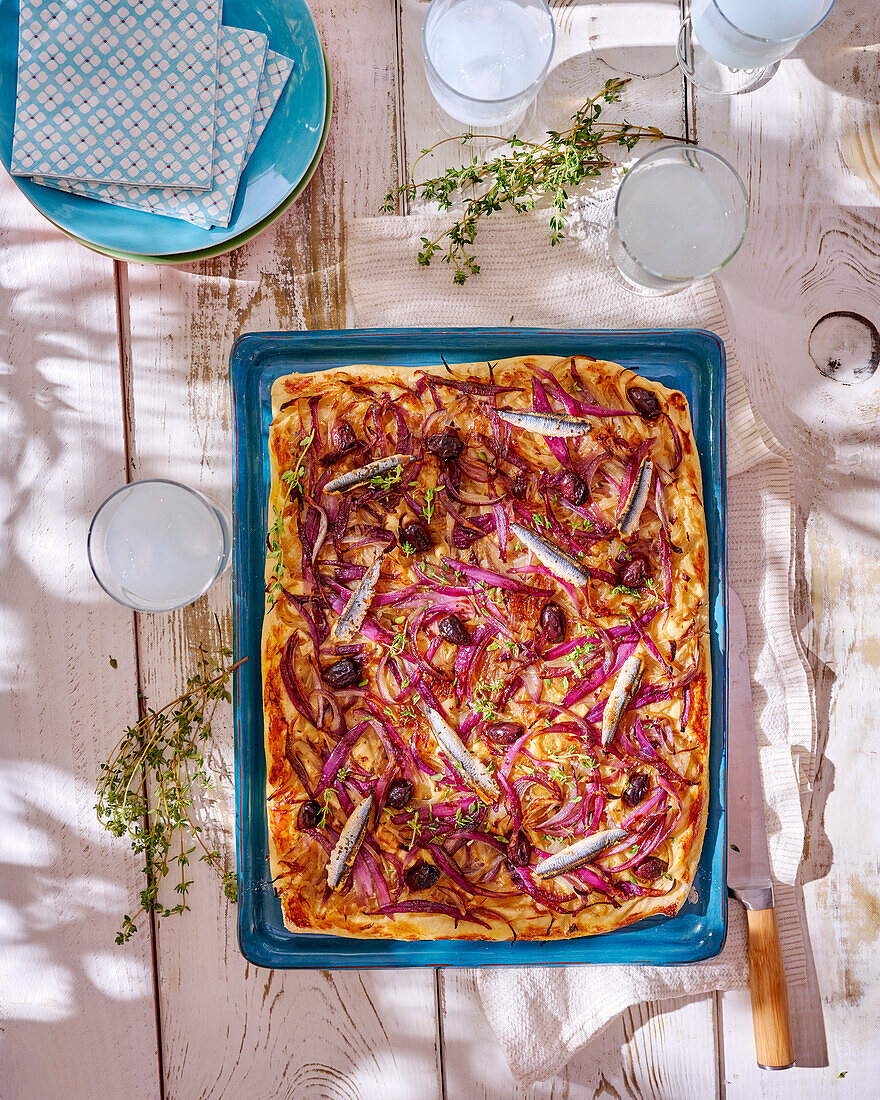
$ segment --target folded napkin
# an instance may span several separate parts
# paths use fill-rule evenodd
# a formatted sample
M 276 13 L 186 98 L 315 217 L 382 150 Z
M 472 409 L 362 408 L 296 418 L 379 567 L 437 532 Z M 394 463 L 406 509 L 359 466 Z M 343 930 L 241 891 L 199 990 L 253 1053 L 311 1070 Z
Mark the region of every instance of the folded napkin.
M 210 190 L 139 187 L 120 184 L 98 184 L 35 176 L 34 182 L 72 193 L 88 196 L 116 205 L 187 220 L 204 227 L 228 227 L 242 170 L 248 156 L 266 125 L 293 65 L 289 59 L 267 53 L 268 39 L 259 32 L 223 27 L 217 92 L 213 182 Z
M 294 61 L 281 55 L 269 50 L 267 56 L 253 118 L 250 136 L 245 154 L 244 166 L 246 166 L 276 107 L 286 84 L 294 68 Z
M 211 186 L 221 0 L 69 0 L 22 0 L 19 19 L 19 62 L 11 170 L 16 175 L 45 175 L 70 179 L 206 189 Z
M 450 220 L 436 215 L 359 219 L 347 226 L 345 271 L 355 323 L 366 326 L 499 325 L 605 328 L 699 327 L 713 330 L 726 342 L 728 370 L 727 431 L 730 580 L 746 607 L 760 757 L 781 938 L 790 983 L 806 979 L 805 955 L 793 889 L 804 842 L 801 798 L 814 774 L 815 730 L 811 676 L 796 636 L 790 598 L 794 561 L 791 463 L 750 405 L 716 288 L 707 280 L 668 298 L 645 298 L 622 288 L 615 279 L 605 254 L 604 237 L 614 194 L 605 191 L 582 203 L 573 216 L 567 239 L 551 249 L 546 211 L 520 216 L 494 216 L 476 239 L 481 273 L 459 288 L 451 284 L 452 269 L 437 257 L 427 269 L 416 265 L 421 237 L 434 238 Z M 728 941 L 716 960 L 678 967 L 612 966 L 478 970 L 477 983 L 486 1015 L 506 1054 L 514 1076 L 524 1085 L 553 1075 L 624 1008 L 641 1000 L 673 997 L 741 986 L 747 982 L 745 919 L 739 904 L 731 901 Z

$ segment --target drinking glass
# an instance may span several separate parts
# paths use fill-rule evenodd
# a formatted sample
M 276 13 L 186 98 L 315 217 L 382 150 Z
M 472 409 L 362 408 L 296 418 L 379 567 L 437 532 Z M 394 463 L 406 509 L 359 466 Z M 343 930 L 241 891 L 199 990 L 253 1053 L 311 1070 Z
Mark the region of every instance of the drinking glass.
M 88 535 L 88 557 L 93 572 L 101 587 L 116 601 L 140 612 L 168 612 L 188 605 L 205 593 L 229 565 L 231 547 L 230 524 L 225 510 L 201 493 L 171 480 L 150 479 L 127 484 L 107 498 L 95 514 Z
M 555 42 L 555 25 L 546 0 L 432 0 L 423 23 L 422 46 L 428 84 L 443 115 L 474 130 L 503 129 L 509 135 L 520 125 L 534 100 L 550 66 Z
M 732 95 L 751 91 L 767 82 L 777 69 L 779 61 L 790 52 L 825 19 L 833 6 L 835 0 L 692 0 L 690 16 L 682 22 L 677 45 L 678 62 L 683 72 L 693 84 L 713 94 Z
M 607 240 L 610 257 L 626 286 L 643 294 L 657 296 L 675 292 L 720 269 L 740 248 L 748 222 L 748 199 L 745 186 L 733 167 L 717 153 L 682 143 L 661 146 L 639 159 L 624 177 L 617 194 L 614 213 Z

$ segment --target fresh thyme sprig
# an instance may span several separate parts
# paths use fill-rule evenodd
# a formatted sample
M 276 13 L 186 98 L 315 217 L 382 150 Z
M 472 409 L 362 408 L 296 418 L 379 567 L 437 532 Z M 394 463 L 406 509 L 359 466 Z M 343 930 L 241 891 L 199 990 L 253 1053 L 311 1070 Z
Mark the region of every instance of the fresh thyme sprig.
M 272 573 L 266 589 L 267 609 L 273 608 L 277 597 L 283 586 L 282 580 L 284 571 L 282 540 L 284 528 L 283 511 L 273 504 L 274 519 L 267 536 L 267 557 L 273 561 Z
M 295 492 L 302 492 L 303 487 L 304 461 L 307 452 L 315 437 L 314 428 L 307 437 L 301 443 L 299 456 L 294 468 L 282 474 L 281 479 L 288 485 L 288 498 Z
M 199 860 L 208 863 L 220 876 L 226 898 L 237 900 L 236 871 L 226 871 L 220 850 L 210 850 L 201 837 L 202 828 L 190 816 L 196 791 L 214 786 L 205 762 L 205 747 L 212 734 L 212 720 L 218 703 L 232 699 L 227 687 L 232 672 L 241 662 L 231 665 L 232 652 L 221 639 L 217 654 L 200 647 L 196 671 L 187 679 L 185 689 L 176 699 L 157 710 L 149 709 L 141 697 L 142 718 L 127 729 L 107 762 L 100 766 L 96 807 L 99 822 L 116 837 L 127 837 L 134 852 L 144 857 L 145 888 L 140 892 L 140 909 L 132 916 L 126 913 L 115 943 L 125 944 L 137 930 L 136 920 L 143 914 L 154 913 L 163 918 L 188 910 L 187 893 L 192 881 L 186 878 L 190 857 L 200 847 Z M 160 884 L 176 864 L 180 872 L 174 888 L 179 897 L 178 904 L 168 907 L 158 899 Z M 197 843 L 187 848 L 187 842 L 194 839 Z
M 422 513 L 426 521 L 430 524 L 436 507 L 434 500 L 436 492 L 436 485 L 425 490 L 424 495 L 425 502 L 422 509 Z
M 267 557 L 274 562 L 271 576 L 266 589 L 267 609 L 272 609 L 279 594 L 283 587 L 282 581 L 284 570 L 282 539 L 284 531 L 284 511 L 273 504 L 274 519 L 268 533 L 268 542 Z M 315 437 L 314 429 L 301 441 L 299 454 L 295 467 L 281 474 L 281 480 L 287 487 L 287 495 L 285 507 L 294 494 L 301 494 L 303 490 L 304 465 L 305 457 Z
M 392 487 L 400 482 L 402 477 L 402 468 L 398 466 L 384 474 L 380 474 L 370 478 L 369 484 L 374 487 L 384 491 L 390 491 Z
M 480 164 L 475 156 L 469 165 L 448 169 L 443 175 L 419 184 L 414 181 L 414 170 L 423 157 L 432 155 L 435 149 L 451 141 L 462 143 L 476 135 L 467 134 L 445 139 L 424 150 L 414 163 L 409 182 L 388 192 L 382 212 L 394 213 L 398 197 L 436 202 L 441 210 L 451 210 L 455 196 L 461 194 L 464 204 L 462 216 L 434 239 L 422 238 L 418 261 L 424 267 L 444 247 L 443 261 L 454 266 L 453 283 L 462 284 L 480 269 L 472 249 L 479 221 L 507 207 L 521 213 L 532 210 L 543 196 L 551 199 L 552 211 L 549 222 L 553 246 L 565 236 L 564 216 L 570 202 L 570 190 L 614 163 L 601 147 L 616 144 L 630 151 L 641 139 L 659 140 L 669 136 L 657 127 L 634 126 L 627 121 L 598 125 L 603 103 L 618 102 L 628 79 L 611 79 L 572 116 L 572 125 L 563 132 L 549 131 L 543 143 L 526 142 L 514 136 L 507 144 L 509 151 Z

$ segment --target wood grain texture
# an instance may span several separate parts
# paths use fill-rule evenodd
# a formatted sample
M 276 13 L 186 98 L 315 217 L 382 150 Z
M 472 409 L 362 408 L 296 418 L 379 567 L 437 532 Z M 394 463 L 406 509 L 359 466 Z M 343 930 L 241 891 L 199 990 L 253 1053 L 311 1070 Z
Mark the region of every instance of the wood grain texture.
M 750 186 L 752 223 L 745 246 L 721 277 L 731 327 L 753 400 L 794 460 L 799 557 L 794 606 L 817 686 L 818 767 L 806 799 L 807 840 L 802 871 L 802 905 L 809 936 L 808 983 L 790 988 L 797 1068 L 778 1074 L 757 1070 L 748 1020 L 749 995 L 729 992 L 720 997 L 725 1094 L 737 1098 L 867 1096 L 877 1092 L 872 1060 L 878 1021 L 877 964 L 863 931 L 876 924 L 876 863 L 862 814 L 852 812 L 867 796 L 864 768 L 852 766 L 871 739 L 879 702 L 871 638 L 876 634 L 876 596 L 870 580 L 876 576 L 880 415 L 876 374 L 848 387 L 819 373 L 809 351 L 810 333 L 819 320 L 833 311 L 852 311 L 880 324 L 880 272 L 876 193 L 861 170 L 874 163 L 870 133 L 876 119 L 875 89 L 880 71 L 880 13 L 872 2 L 839 0 L 825 24 L 800 46 L 763 90 L 729 100 L 695 96 L 696 131 L 701 143 L 727 155 Z
M 328 53 L 335 89 L 334 117 L 326 153 L 309 188 L 282 218 L 256 241 L 226 257 L 181 268 L 131 268 L 128 273 L 128 395 L 132 429 L 132 466 L 136 476 L 167 475 L 194 485 L 230 506 L 232 439 L 227 377 L 229 352 L 235 336 L 246 330 L 344 327 L 345 308 L 340 259 L 346 217 L 379 209 L 387 183 L 397 176 L 395 23 L 392 8 L 377 0 L 347 10 L 321 1 L 311 6 Z M 192 912 L 161 923 L 158 930 L 159 989 L 167 1100 L 248 1096 L 263 1098 L 433 1098 L 441 1092 L 433 972 L 269 972 L 246 965 L 237 948 L 235 908 L 222 900 L 218 882 L 202 864 L 193 868 Z M 151 698 L 170 698 L 191 661 L 191 647 L 213 635 L 215 613 L 230 637 L 231 578 L 228 573 L 206 598 L 177 615 L 143 617 L 139 623 L 142 687 Z M 215 724 L 213 768 L 218 789 L 198 807 L 209 839 L 234 859 L 234 813 L 231 714 Z
M 89 572 L 85 536 L 94 509 L 125 480 L 114 265 L 71 243 L 39 217 L 5 175 L 0 180 L 0 365 L 4 377 L 0 424 L 4 459 L 0 473 L 2 568 L 0 572 L 0 880 L 0 1094 L 20 1100 L 39 1100 L 55 1094 L 82 1100 L 104 1095 L 151 1098 L 159 1086 L 150 931 L 124 949 L 113 946 L 116 932 L 138 891 L 138 865 L 125 846 L 100 829 L 93 807 L 97 769 L 137 710 L 132 615 L 104 595 Z
M 766 1069 L 787 1069 L 793 1064 L 794 1054 L 786 977 L 775 911 L 771 908 L 760 911 L 747 910 L 749 965 L 749 987 L 751 998 L 756 1055 L 759 1066 Z

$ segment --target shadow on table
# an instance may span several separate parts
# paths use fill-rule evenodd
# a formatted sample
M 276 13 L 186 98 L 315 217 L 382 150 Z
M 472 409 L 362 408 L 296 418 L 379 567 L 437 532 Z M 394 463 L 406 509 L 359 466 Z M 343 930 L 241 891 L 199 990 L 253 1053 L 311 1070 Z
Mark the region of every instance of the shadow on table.
M 802 59 L 812 74 L 830 88 L 847 97 L 867 99 L 872 105 L 877 99 L 877 49 L 880 44 L 880 9 L 874 0 L 838 0 L 823 24 L 803 41 L 792 56 Z
M 130 907 L 134 863 L 123 846 L 102 831 L 93 812 L 97 764 L 113 745 L 114 728 L 135 704 L 130 614 L 103 600 L 88 570 L 84 545 L 88 521 L 104 494 L 125 480 L 112 262 L 95 260 L 29 215 L 21 202 L 22 228 L 3 226 L 0 259 L 0 345 L 6 365 L 0 384 L 5 461 L 0 472 L 0 498 L 3 502 L 0 669 L 0 799 L 3 824 L 0 845 L 0 936 L 3 948 L 4 1093 L 28 1098 L 58 1093 L 77 1098 L 102 1092 L 149 1096 L 157 1082 L 153 980 L 148 933 L 126 950 L 113 945 L 122 915 Z M 108 661 L 116 649 L 117 671 Z

